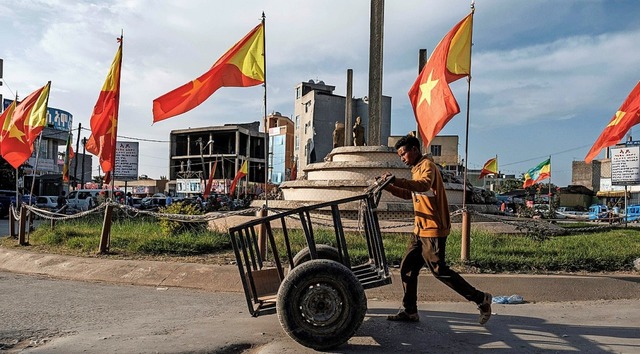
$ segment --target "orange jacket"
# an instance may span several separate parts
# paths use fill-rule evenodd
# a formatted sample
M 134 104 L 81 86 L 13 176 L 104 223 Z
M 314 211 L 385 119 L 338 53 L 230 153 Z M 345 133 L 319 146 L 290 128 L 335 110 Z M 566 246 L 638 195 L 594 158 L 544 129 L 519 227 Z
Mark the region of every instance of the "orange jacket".
M 396 178 L 392 185 L 388 189 L 393 195 L 405 199 L 412 199 L 414 211 L 415 219 L 414 233 L 421 237 L 445 237 L 449 235 L 451 226 L 448 204 L 442 176 L 436 164 L 430 160 L 424 155 L 413 168 L 412 166 L 412 180 Z

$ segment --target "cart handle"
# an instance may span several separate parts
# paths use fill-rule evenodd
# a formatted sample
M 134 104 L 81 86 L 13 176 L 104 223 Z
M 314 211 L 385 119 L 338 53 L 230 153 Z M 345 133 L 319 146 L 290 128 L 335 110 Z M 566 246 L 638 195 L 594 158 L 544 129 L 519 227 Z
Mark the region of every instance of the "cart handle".
M 380 200 L 381 194 L 384 188 L 395 180 L 395 175 L 385 174 L 384 175 L 376 177 L 374 183 L 366 189 L 365 193 L 373 197 L 374 204 L 377 206 Z

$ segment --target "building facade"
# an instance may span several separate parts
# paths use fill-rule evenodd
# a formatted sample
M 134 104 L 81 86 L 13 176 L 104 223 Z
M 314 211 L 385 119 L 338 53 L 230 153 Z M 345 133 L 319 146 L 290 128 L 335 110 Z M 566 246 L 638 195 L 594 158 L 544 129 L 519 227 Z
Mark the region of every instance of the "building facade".
M 345 123 L 345 111 L 346 101 L 345 96 L 334 95 L 335 86 L 327 85 L 322 81 L 315 82 L 311 80 L 297 84 L 295 89 L 294 112 L 293 122 L 295 131 L 294 150 L 294 157 L 297 162 L 297 171 L 302 171 L 307 164 L 321 162 L 333 148 L 333 132 L 337 123 Z M 354 123 L 357 116 L 361 118 L 361 123 L 365 128 L 365 136 L 368 136 L 369 128 L 368 99 L 364 98 L 352 98 L 352 115 Z M 381 135 L 381 141 L 387 141 L 390 134 L 391 97 L 383 96 L 382 101 L 383 112 L 380 129 Z M 352 134 L 352 127 L 345 127 L 345 134 Z
M 291 176 L 292 169 L 295 163 L 293 149 L 295 137 L 294 124 L 290 118 L 282 116 L 279 112 L 275 112 L 267 117 L 267 123 L 269 135 L 269 171 L 270 181 L 275 184 L 279 184 L 287 180 L 291 180 Z
M 245 124 L 229 124 L 221 126 L 216 126 L 175 130 L 170 132 L 169 180 L 169 191 L 175 193 L 187 193 L 176 189 L 178 180 L 189 181 L 190 185 L 200 188 L 190 187 L 188 194 L 197 194 L 203 191 L 202 186 L 209 176 L 213 171 L 213 192 L 222 193 L 228 193 L 231 182 L 244 161 L 248 161 L 248 171 L 244 185 L 247 193 L 256 192 L 245 187 L 258 188 L 258 184 L 264 184 L 266 175 L 265 154 L 266 134 L 259 131 L 260 125 L 259 121 Z M 196 186 L 191 182 L 199 179 L 200 185 Z

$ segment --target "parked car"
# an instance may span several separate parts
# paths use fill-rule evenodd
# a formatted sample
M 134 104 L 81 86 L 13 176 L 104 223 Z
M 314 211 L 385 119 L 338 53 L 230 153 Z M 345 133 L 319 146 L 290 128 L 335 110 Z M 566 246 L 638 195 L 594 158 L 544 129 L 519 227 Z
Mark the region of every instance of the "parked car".
M 83 189 L 70 192 L 67 197 L 67 204 L 69 208 L 77 209 L 83 211 L 89 210 L 97 206 L 97 197 L 100 191 L 101 190 L 95 189 Z
M 607 219 L 610 217 L 609 211 L 610 211 L 608 207 L 606 205 L 600 204 L 594 204 L 589 207 L 589 220 L 591 221 L 595 221 Z
M 41 209 L 52 210 L 57 210 L 57 201 L 58 197 L 56 196 L 38 196 L 36 200 L 36 207 Z
M 559 212 L 555 208 L 550 210 L 548 202 L 547 204 L 534 204 L 533 208 L 533 212 L 534 217 L 544 218 L 549 219 L 565 219 L 567 216 Z
M 36 196 L 27 194 L 28 195 L 22 195 L 21 200 L 22 203 L 34 205 L 36 204 L 37 197 Z M 14 191 L 11 197 L 10 196 L 11 203 L 15 203 L 16 198 L 15 197 L 15 193 Z
M 136 208 L 140 209 L 143 198 L 136 197 L 132 197 L 132 203 L 134 208 Z
M 10 206 L 11 206 L 11 195 L 15 196 L 15 191 L 4 190 L 0 190 L 0 217 L 4 217 L 8 215 Z
M 583 211 L 573 210 L 567 207 L 558 207 L 555 214 L 562 215 L 566 218 L 575 219 L 579 219 L 588 220 L 589 216 L 589 212 L 587 211 Z
M 156 210 L 162 207 L 166 206 L 166 197 L 146 197 L 141 200 L 140 206 L 139 204 L 139 209 L 144 210 Z
M 640 205 L 628 205 L 626 209 L 625 220 L 628 222 L 640 222 Z

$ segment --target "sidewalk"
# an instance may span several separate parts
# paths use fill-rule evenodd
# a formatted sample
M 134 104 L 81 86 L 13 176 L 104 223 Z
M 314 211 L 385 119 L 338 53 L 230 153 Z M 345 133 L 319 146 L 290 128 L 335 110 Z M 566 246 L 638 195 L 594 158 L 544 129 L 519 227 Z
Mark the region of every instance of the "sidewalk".
M 12 249 L 0 248 L 0 271 L 49 276 L 54 278 L 160 287 L 183 287 L 215 292 L 243 292 L 238 268 L 234 265 L 218 265 L 138 260 L 117 260 L 101 258 L 91 258 L 35 253 Z M 555 302 L 597 300 L 640 299 L 640 274 L 628 274 L 543 275 L 505 274 L 467 274 L 463 275 L 471 284 L 479 289 L 490 292 L 495 296 L 521 295 L 526 302 Z M 436 280 L 424 268 L 419 283 L 419 301 L 454 301 L 459 302 L 465 300 Z M 402 286 L 397 269 L 392 269 L 393 284 L 383 287 L 367 290 L 367 297 L 371 299 L 399 301 L 402 296 Z

